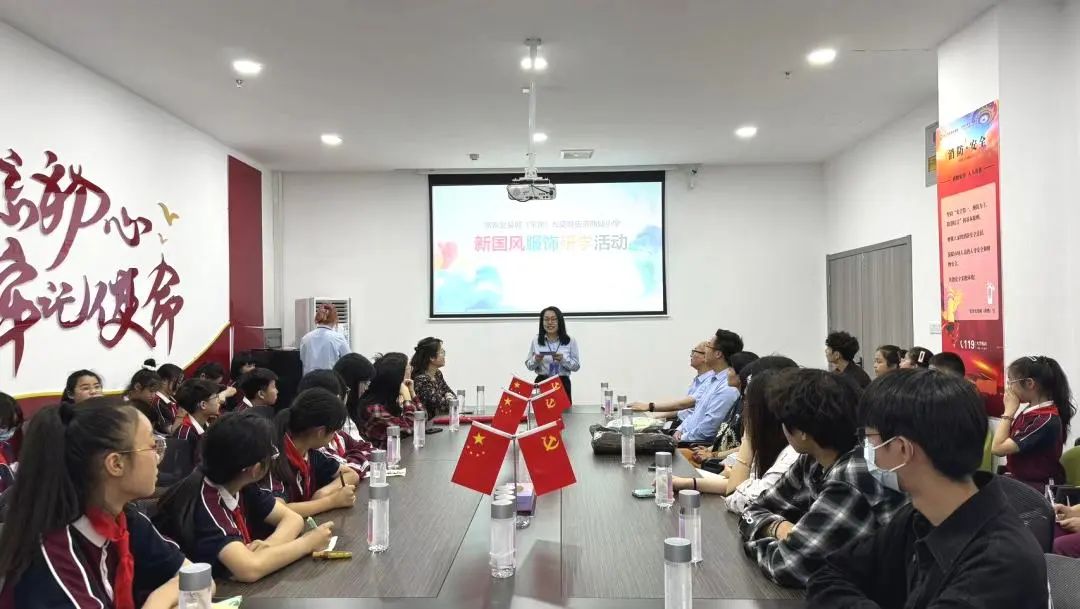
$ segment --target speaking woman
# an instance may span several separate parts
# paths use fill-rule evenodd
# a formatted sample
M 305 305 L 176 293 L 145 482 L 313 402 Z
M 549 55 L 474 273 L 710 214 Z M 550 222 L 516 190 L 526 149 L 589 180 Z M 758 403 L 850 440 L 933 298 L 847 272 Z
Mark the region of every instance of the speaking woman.
M 580 357 L 576 341 L 567 334 L 564 316 L 558 307 L 551 306 L 543 310 L 540 315 L 538 335 L 532 340 L 529 354 L 525 363 L 526 367 L 537 374 L 536 382 L 558 375 L 562 380 L 567 394 L 572 400 L 570 374 L 580 369 Z

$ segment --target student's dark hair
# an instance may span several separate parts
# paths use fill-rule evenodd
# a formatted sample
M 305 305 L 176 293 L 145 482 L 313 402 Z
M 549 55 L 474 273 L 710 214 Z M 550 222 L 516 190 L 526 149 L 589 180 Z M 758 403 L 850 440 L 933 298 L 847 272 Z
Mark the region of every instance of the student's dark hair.
M 787 444 L 780 422 L 768 406 L 768 388 L 782 369 L 797 368 L 797 364 L 789 358 L 782 356 L 768 356 L 757 360 L 744 368 L 746 375 L 744 383 L 743 414 L 746 421 L 745 428 L 750 437 L 751 445 L 755 448 L 750 469 L 761 476 L 772 466 Z
M 288 407 L 278 412 L 274 419 L 275 429 L 275 442 L 282 456 L 275 462 L 272 467 L 281 480 L 296 480 L 296 473 L 285 455 L 284 437 L 287 433 L 294 436 L 319 428 L 324 428 L 329 432 L 339 431 L 344 425 L 347 416 L 344 403 L 335 393 L 319 387 L 303 390 Z
M 355 410 L 349 411 L 349 415 L 357 425 L 362 427 L 367 417 L 367 407 L 372 404 L 378 404 L 384 407 L 395 417 L 401 416 L 402 409 L 397 401 L 400 391 L 401 384 L 404 380 L 407 357 L 401 352 L 391 352 L 383 355 L 374 361 L 374 374 L 370 384 L 365 392 L 357 401 Z
M 901 348 L 895 345 L 883 345 L 878 347 L 876 351 L 881 354 L 886 364 L 889 368 L 898 368 L 901 360 L 903 358 L 904 352 Z
M 167 363 L 161 366 L 157 369 L 157 373 L 164 383 L 170 387 L 171 391 L 175 392 L 178 387 L 184 380 L 184 370 L 175 364 Z
M 125 395 L 130 393 L 135 390 L 137 386 L 142 389 L 150 389 L 156 387 L 160 387 L 163 383 L 162 379 L 155 370 L 143 368 L 135 372 L 125 390 Z
M 962 378 L 944 371 L 916 369 L 906 369 L 877 378 L 863 393 L 859 407 L 862 426 L 875 428 L 881 435 L 881 442 L 897 436 L 903 436 L 921 447 L 937 470 L 950 479 L 961 481 L 969 478 L 981 465 L 988 426 L 983 401 L 973 384 Z
M 163 534 L 178 541 L 183 549 L 192 548 L 195 544 L 195 522 L 196 504 L 200 502 L 204 479 L 219 485 L 225 485 L 240 476 L 243 470 L 261 463 L 268 464 L 275 451 L 273 423 L 263 415 L 250 411 L 225 414 L 210 426 L 201 440 L 202 459 L 200 465 L 188 476 L 168 489 L 159 501 L 154 523 Z
M 241 393 L 249 400 L 254 400 L 259 391 L 265 391 L 271 383 L 278 380 L 278 376 L 271 370 L 264 368 L 255 368 L 241 377 L 238 383 L 238 387 Z
M 346 407 L 351 417 L 355 422 L 356 418 L 353 413 L 357 412 L 360 398 L 362 393 L 359 389 L 360 383 L 367 382 L 373 378 L 375 371 L 374 366 L 369 359 L 359 353 L 350 353 L 341 357 L 334 366 L 334 371 L 338 373 L 342 379 L 348 392 Z
M 844 360 L 851 362 L 859 351 L 860 347 L 858 340 L 853 336 L 847 332 L 843 331 L 831 332 L 827 337 L 826 342 L 827 347 L 840 354 Z
M 251 352 L 247 351 L 243 351 L 235 353 L 231 361 L 230 372 L 230 378 L 233 382 L 237 382 L 243 374 L 242 369 L 248 365 L 257 365 Z
M 207 379 L 224 379 L 225 373 L 223 366 L 219 363 L 215 362 L 207 362 L 196 369 L 194 376 L 196 378 L 201 377 Z
M 729 363 L 737 376 L 738 376 L 745 367 L 750 364 L 759 359 L 758 355 L 752 352 L 740 351 L 740 352 L 733 354 Z
M 195 378 L 183 382 L 176 392 L 175 399 L 178 405 L 189 413 L 193 413 L 197 412 L 199 404 L 209 399 L 220 391 L 219 385 L 211 381 L 204 379 Z
M 61 399 L 61 403 L 74 403 L 74 392 L 79 380 L 84 377 L 88 376 L 96 378 L 98 383 L 102 385 L 102 379 L 97 373 L 90 370 L 82 369 L 71 373 L 68 377 L 65 384 L 65 388 Z
M 297 390 L 298 394 L 302 393 L 308 389 L 319 388 L 326 390 L 339 397 L 344 396 L 345 392 L 345 383 L 336 371 L 324 369 L 318 369 L 309 372 L 303 376 L 298 385 Z
M 432 361 L 438 357 L 438 352 L 442 346 L 443 340 L 433 337 L 426 337 L 418 342 L 415 348 L 414 353 L 410 361 L 410 365 L 412 368 L 412 378 L 427 372 L 428 367 Z
M 743 341 L 737 333 L 723 329 L 717 329 L 712 342 L 712 347 L 723 354 L 726 362 L 731 363 L 731 358 L 737 353 L 743 351 L 744 345 Z
M 18 402 L 11 396 L 0 391 L 0 427 L 9 428 L 17 428 L 21 427 L 24 421 L 24 414 Z
M 1064 433 L 1067 436 L 1071 420 L 1076 411 L 1067 377 L 1057 361 L 1049 356 L 1026 356 L 1013 361 L 1009 366 L 1008 371 L 1010 377 L 1017 379 L 1032 379 L 1042 393 L 1049 395 L 1057 408 L 1062 424 Z
M 139 414 L 136 409 L 114 397 L 100 397 L 88 400 L 78 405 L 64 404 L 46 407 L 31 418 L 20 457 L 19 472 L 7 503 L 6 525 L 0 535 L 0 576 L 12 581 L 17 579 L 38 555 L 42 535 L 70 524 L 85 512 L 87 499 L 101 479 L 102 456 L 108 453 L 132 450 Z
M 542 347 L 546 340 L 546 333 L 543 321 L 544 315 L 549 311 L 553 312 L 556 316 L 558 323 L 558 331 L 560 344 L 565 345 L 569 344 L 570 337 L 567 332 L 564 314 L 558 307 L 550 306 L 545 308 L 540 312 L 539 319 L 538 342 Z
M 907 351 L 905 355 L 906 359 L 912 363 L 915 367 L 922 368 L 928 368 L 930 364 L 930 360 L 934 355 L 934 353 L 928 349 L 916 346 Z
M 792 433 L 798 430 L 811 436 L 817 444 L 824 448 L 837 450 L 841 455 L 851 450 L 856 445 L 857 410 L 859 391 L 856 385 L 838 375 L 815 369 L 789 369 L 780 372 L 776 380 L 770 383 L 767 399 L 768 406 L 776 417 Z
M 961 378 L 965 377 L 966 373 L 966 367 L 962 359 L 958 354 L 950 352 L 943 352 L 937 354 L 930 358 L 929 362 L 929 366 L 933 368 L 952 373 Z

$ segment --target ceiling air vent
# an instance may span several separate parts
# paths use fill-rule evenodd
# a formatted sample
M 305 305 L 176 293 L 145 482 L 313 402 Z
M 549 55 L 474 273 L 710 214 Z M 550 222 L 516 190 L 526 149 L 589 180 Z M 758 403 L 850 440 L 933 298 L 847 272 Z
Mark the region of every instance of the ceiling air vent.
M 561 158 L 564 160 L 586 160 L 592 158 L 594 150 L 590 149 L 565 149 L 561 151 Z

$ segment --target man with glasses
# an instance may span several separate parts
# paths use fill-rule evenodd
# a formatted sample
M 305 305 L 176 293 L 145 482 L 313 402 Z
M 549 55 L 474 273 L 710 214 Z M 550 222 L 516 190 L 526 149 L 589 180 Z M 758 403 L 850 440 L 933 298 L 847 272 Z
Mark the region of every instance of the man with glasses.
M 633 410 L 650 412 L 654 418 L 674 418 L 681 411 L 693 408 L 700 397 L 715 379 L 717 374 L 707 357 L 711 349 L 711 341 L 707 340 L 694 345 L 690 352 L 690 365 L 697 373 L 690 385 L 685 396 L 662 402 L 634 402 L 630 406 Z
M 996 476 L 976 472 L 982 460 L 986 418 L 982 401 L 973 385 L 953 375 L 933 370 L 898 370 L 878 379 L 864 394 L 861 405 L 864 428 L 864 454 L 870 472 L 886 486 L 910 493 L 911 501 L 885 527 L 830 555 L 826 563 L 809 581 L 809 605 L 824 607 L 1007 607 L 1011 609 L 1046 608 L 1048 594 L 1044 559 L 1039 545 L 1009 503 Z

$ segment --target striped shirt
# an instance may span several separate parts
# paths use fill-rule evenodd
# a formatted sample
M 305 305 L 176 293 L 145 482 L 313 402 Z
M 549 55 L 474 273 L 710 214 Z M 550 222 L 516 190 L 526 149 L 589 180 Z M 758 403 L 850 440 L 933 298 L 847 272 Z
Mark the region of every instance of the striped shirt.
M 224 487 L 216 485 L 208 480 L 204 480 L 201 494 L 195 505 L 193 547 L 185 547 L 184 551 L 191 561 L 212 564 L 214 577 L 231 577 L 231 572 L 219 561 L 219 553 L 232 542 L 248 543 L 237 521 L 237 513 L 242 514 L 249 530 L 258 531 L 275 507 L 276 501 L 272 495 L 253 484 L 244 487 L 238 496 L 231 495 Z M 262 537 L 256 533 L 253 538 Z
M 1018 452 L 1008 456 L 1006 466 L 1006 473 L 1020 480 L 1036 486 L 1047 485 L 1052 478 L 1056 483 L 1064 483 L 1066 475 L 1060 460 L 1065 440 L 1065 433 L 1057 407 L 1051 401 L 1046 403 L 1029 405 L 1017 413 L 1010 428 L 1010 436 L 1019 448 Z
M 361 479 L 367 477 L 370 456 L 375 447 L 366 441 L 355 439 L 343 430 L 335 434 L 328 446 L 322 448 L 319 450 L 339 463 L 347 466 L 359 475 Z
M 40 550 L 31 565 L 15 583 L 8 582 L 0 596 L 0 606 L 21 609 L 113 609 L 113 590 L 119 558 L 113 544 L 94 530 L 85 516 L 70 525 L 43 535 Z M 135 565 L 133 584 L 136 602 L 173 578 L 179 570 L 185 558 L 176 544 L 161 535 L 144 514 L 129 508 L 126 513 L 131 549 Z

